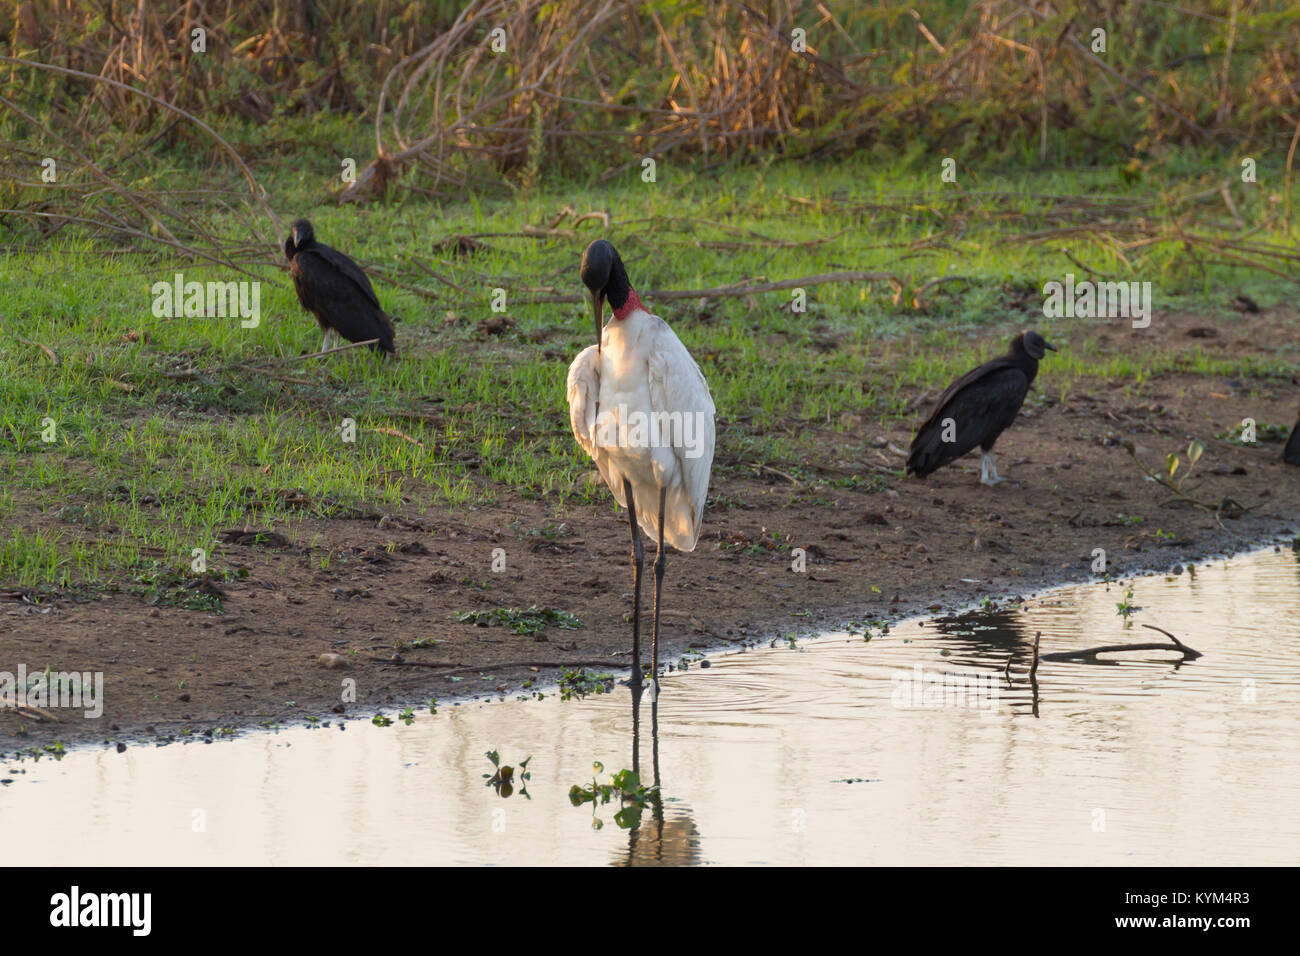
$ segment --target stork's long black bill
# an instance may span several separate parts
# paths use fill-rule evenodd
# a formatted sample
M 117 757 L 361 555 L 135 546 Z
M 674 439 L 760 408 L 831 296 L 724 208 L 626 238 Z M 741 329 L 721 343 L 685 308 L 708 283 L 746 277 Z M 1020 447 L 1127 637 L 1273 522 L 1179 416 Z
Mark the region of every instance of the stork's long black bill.
M 605 294 L 601 291 L 595 291 L 591 293 L 591 302 L 598 348 L 598 352 L 602 350 L 602 342 L 603 334 Z

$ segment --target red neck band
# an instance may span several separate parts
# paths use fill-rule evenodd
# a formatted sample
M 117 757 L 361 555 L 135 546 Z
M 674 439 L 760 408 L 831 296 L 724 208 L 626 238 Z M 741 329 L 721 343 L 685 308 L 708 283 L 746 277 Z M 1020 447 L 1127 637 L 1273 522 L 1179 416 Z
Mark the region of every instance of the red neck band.
M 622 307 L 614 310 L 613 314 L 613 318 L 617 320 L 621 320 L 627 317 L 632 311 L 644 308 L 635 290 L 630 290 L 627 299 Z

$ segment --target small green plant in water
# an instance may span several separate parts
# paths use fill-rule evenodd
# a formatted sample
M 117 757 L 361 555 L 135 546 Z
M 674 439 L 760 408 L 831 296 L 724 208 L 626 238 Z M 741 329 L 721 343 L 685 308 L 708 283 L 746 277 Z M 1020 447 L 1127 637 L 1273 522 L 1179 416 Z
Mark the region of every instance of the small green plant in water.
M 1130 586 L 1125 593 L 1124 598 L 1121 602 L 1117 603 L 1117 613 L 1124 618 L 1124 625 L 1126 628 L 1131 627 L 1130 617 L 1137 609 L 1132 603 L 1134 592 L 1133 588 Z
M 591 802 L 593 811 L 592 823 L 593 829 L 602 829 L 603 823 L 596 814 L 596 807 L 609 804 L 617 796 L 620 808 L 613 818 L 620 828 L 627 829 L 639 824 L 643 812 L 648 805 L 659 801 L 659 788 L 655 786 L 646 787 L 640 782 L 639 774 L 627 768 L 611 775 L 607 784 L 602 784 L 595 778 L 604 771 L 603 763 L 593 761 L 593 780 L 589 786 L 572 785 L 568 797 L 575 808 Z
M 568 701 L 575 697 L 582 698 L 590 694 L 600 694 L 607 693 L 613 688 L 614 678 L 610 673 L 597 673 L 586 668 L 582 668 L 575 670 L 565 670 L 558 681 L 562 701 Z
M 492 786 L 503 799 L 510 797 L 514 792 L 515 768 L 510 765 L 501 765 L 499 751 L 493 750 L 484 754 L 494 767 L 494 771 L 491 775 L 484 772 L 485 786 Z M 531 774 L 526 767 L 531 759 L 531 755 L 519 763 L 520 794 L 526 798 L 531 799 L 526 788 L 527 783 L 531 778 Z

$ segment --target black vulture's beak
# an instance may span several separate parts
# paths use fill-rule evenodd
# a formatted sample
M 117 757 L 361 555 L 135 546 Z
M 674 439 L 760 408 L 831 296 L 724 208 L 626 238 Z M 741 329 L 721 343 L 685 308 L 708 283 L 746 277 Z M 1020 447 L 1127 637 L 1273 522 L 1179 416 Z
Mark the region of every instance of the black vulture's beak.
M 602 350 L 602 345 L 604 318 L 605 295 L 603 291 L 593 291 L 591 294 L 591 300 L 595 331 L 598 348 L 598 352 Z

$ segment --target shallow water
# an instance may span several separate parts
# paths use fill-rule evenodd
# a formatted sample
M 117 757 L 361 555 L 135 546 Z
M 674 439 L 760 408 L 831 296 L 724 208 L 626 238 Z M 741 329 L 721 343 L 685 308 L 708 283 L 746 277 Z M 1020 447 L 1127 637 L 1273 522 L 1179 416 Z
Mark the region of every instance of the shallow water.
M 1296 864 L 1300 854 L 1300 560 L 1292 552 L 1267 552 L 1199 567 L 1194 575 L 1135 579 L 1131 629 L 1116 612 L 1124 584 L 1059 589 L 1012 610 L 900 625 L 868 642 L 843 636 L 727 655 L 666 677 L 657 707 L 644 695 L 638 708 L 639 768 L 648 782 L 658 773 L 664 800 L 630 830 L 616 825 L 617 803 L 595 808 L 569 804 L 570 786 L 591 783 L 593 759 L 609 773 L 632 766 L 634 715 L 629 689 L 590 698 L 461 705 L 381 729 L 367 722 L 251 735 L 228 742 L 72 752 L 63 759 L 0 764 L 0 837 L 14 859 L 54 864 L 614 863 L 765 864 Z M 1045 654 L 1100 645 L 1166 640 L 1140 623 L 1159 624 L 1205 656 L 1185 662 L 1165 650 L 1108 655 L 1099 662 L 1040 661 L 1036 693 L 1026 677 L 1035 631 Z M 532 754 L 527 792 L 503 798 L 483 783 L 493 748 L 511 765 Z M 913 688 L 921 705 L 930 675 L 968 675 L 975 697 L 930 692 L 932 706 L 903 706 Z

